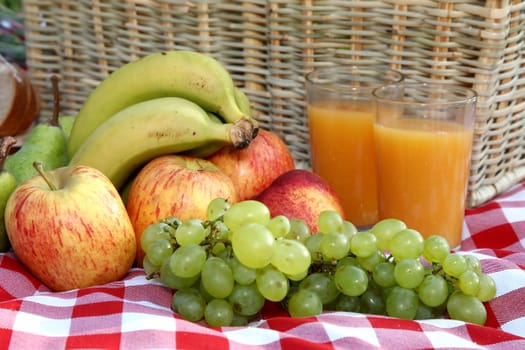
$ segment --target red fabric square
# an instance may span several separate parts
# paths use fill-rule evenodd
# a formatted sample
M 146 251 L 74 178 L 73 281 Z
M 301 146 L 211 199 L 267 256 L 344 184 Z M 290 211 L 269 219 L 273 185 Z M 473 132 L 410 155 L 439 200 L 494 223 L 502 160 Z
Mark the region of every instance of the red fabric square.
M 111 334 L 73 335 L 68 337 L 67 341 L 66 348 L 70 349 L 73 348 L 85 348 L 112 349 L 120 349 L 120 333 L 113 333 Z
M 176 334 L 176 349 L 199 349 L 201 350 L 210 349 L 214 350 L 219 349 L 229 349 L 229 343 L 227 339 L 220 334 L 218 335 L 205 334 L 194 332 L 178 331 Z

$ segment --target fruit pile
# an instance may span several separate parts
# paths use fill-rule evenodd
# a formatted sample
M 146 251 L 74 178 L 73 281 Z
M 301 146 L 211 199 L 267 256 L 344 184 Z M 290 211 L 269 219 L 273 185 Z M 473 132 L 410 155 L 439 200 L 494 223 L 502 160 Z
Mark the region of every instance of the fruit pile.
M 119 280 L 134 266 L 143 267 L 149 278 L 156 278 L 174 290 L 173 309 L 187 320 L 204 320 L 211 326 L 246 324 L 258 314 L 267 301 L 280 303 L 293 317 L 316 315 L 327 309 L 381 314 L 409 319 L 448 316 L 460 320 L 483 324 L 486 317 L 484 303 L 495 296 L 495 282 L 481 271 L 480 262 L 474 256 L 452 254 L 445 238 L 434 236 L 426 239 L 397 219 L 383 220 L 367 231 L 358 231 L 352 223 L 347 221 L 337 195 L 323 179 L 309 170 L 296 169 L 291 152 L 277 135 L 261 128 L 251 113 L 250 103 L 221 63 L 209 56 L 190 51 L 171 51 L 151 54 L 122 66 L 101 82 L 91 93 L 76 116 L 59 118 L 58 80 L 54 77 L 55 111 L 51 124 L 41 122 L 32 128 L 20 149 L 11 155 L 12 138 L 4 137 L 0 149 L 0 208 L 4 214 L 0 223 L 0 250 L 8 250 L 10 243 L 18 258 L 33 275 L 53 291 L 70 290 Z
M 246 200 L 232 204 L 218 197 L 209 203 L 206 220 L 191 219 L 183 221 L 175 217 L 169 217 L 148 226 L 142 235 L 141 244 L 146 253 L 143 264 L 149 278 L 155 278 L 174 290 L 172 308 L 185 319 L 196 322 L 203 320 L 211 326 L 245 325 L 260 312 L 266 301 L 281 302 L 292 317 L 315 316 L 326 310 L 338 310 L 386 315 L 406 319 L 424 319 L 442 317 L 446 313 L 450 318 L 484 325 L 487 315 L 483 302 L 493 299 L 497 288 L 491 277 L 481 271 L 480 261 L 474 256 L 451 253 L 448 243 L 442 236 L 432 236 L 426 239 L 397 219 L 384 219 L 367 231 L 358 231 L 352 223 L 343 219 L 337 212 L 331 210 L 323 211 L 318 218 L 319 232 L 310 232 L 305 222 L 280 215 L 271 217 L 268 208 L 260 201 Z

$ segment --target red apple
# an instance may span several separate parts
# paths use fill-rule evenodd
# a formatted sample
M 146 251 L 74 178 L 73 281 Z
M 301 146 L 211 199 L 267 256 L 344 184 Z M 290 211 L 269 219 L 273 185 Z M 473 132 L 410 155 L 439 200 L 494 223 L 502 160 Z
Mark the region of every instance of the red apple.
M 119 193 L 107 177 L 94 168 L 83 166 L 59 168 L 45 173 L 39 168 L 40 174 L 20 184 L 14 191 L 7 202 L 5 213 L 7 233 L 13 249 L 19 259 L 33 275 L 53 291 L 62 291 L 102 284 L 121 279 L 132 265 L 136 254 L 136 245 L 134 231 Z
M 312 234 L 318 231 L 317 221 L 321 212 L 325 210 L 334 210 L 340 213 L 344 219 L 345 215 L 340 199 L 335 192 L 324 179 L 308 170 L 300 169 L 296 169 L 287 172 L 278 177 L 270 186 L 254 198 L 263 203 L 269 208 L 272 217 L 279 215 L 284 215 L 290 219 L 295 218 L 304 220 L 310 228 Z
M 175 216 L 182 220 L 186 220 L 194 218 L 206 220 L 207 206 L 211 200 L 219 197 L 227 199 L 232 203 L 239 200 L 232 180 L 210 161 L 195 157 L 172 154 L 158 157 L 147 163 L 138 173 L 132 183 L 127 199 L 127 210 L 136 234 L 137 244 L 137 253 L 136 264 L 141 267 L 144 257 L 144 253 L 140 245 L 142 233 L 147 226 L 169 216 Z
M 249 146 L 243 149 L 236 149 L 231 146 L 226 146 L 208 158 L 233 180 L 235 186 L 240 200 L 250 199 L 268 187 L 277 177 L 286 172 L 295 168 L 293 155 L 280 137 L 270 131 L 259 129 L 259 133 L 252 141 Z

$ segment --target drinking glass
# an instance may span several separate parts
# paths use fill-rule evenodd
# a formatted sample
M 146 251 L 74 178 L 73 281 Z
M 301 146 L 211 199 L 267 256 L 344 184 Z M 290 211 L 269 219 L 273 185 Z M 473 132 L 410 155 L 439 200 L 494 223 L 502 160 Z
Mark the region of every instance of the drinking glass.
M 371 92 L 376 88 L 385 84 L 403 81 L 402 74 L 383 65 L 347 66 L 340 65 L 320 68 L 309 73 L 306 77 L 307 109 L 310 140 L 310 149 L 312 170 L 326 180 L 338 195 L 342 203 L 347 219 L 359 227 L 370 226 L 378 220 L 376 163 L 374 145 L 374 121 L 376 112 Z
M 476 102 L 477 97 L 475 91 L 464 86 L 441 83 L 415 83 L 401 82 L 377 88 L 373 92 L 377 108 L 375 131 L 376 154 L 378 167 L 378 190 L 379 218 L 396 218 L 405 222 L 409 228 L 417 229 L 423 236 L 440 235 L 446 237 L 451 247 L 458 247 L 461 241 L 468 179 L 469 175 Z

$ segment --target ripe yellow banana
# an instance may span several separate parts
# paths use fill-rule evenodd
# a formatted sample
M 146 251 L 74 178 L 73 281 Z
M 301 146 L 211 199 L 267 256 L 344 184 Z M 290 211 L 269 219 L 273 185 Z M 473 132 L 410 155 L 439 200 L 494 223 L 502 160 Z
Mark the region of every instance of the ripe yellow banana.
M 121 66 L 100 83 L 87 98 L 75 119 L 71 132 L 68 146 L 70 156 L 74 155 L 86 138 L 102 123 L 111 116 L 123 109 L 136 103 L 155 98 L 172 96 L 185 98 L 196 103 L 206 110 L 220 115 L 224 122 L 232 123 L 246 116 L 238 106 L 235 97 L 235 87 L 231 76 L 224 66 L 217 60 L 205 54 L 189 51 L 171 51 L 151 54 Z
M 234 123 L 218 123 L 212 120 L 200 106 L 188 100 L 177 97 L 164 97 L 137 103 L 122 110 L 109 118 L 87 137 L 70 161 L 69 165 L 87 165 L 99 169 L 112 181 L 116 188 L 120 189 L 133 171 L 155 157 L 165 154 L 174 153 L 180 153 L 212 143 L 231 144 L 239 149 L 245 147 L 251 142 L 255 127 L 251 119 L 243 118 Z

